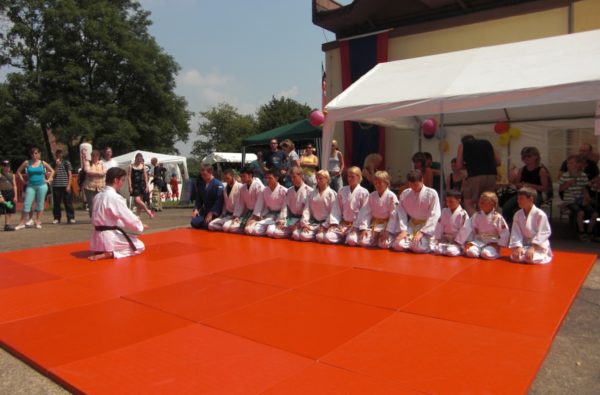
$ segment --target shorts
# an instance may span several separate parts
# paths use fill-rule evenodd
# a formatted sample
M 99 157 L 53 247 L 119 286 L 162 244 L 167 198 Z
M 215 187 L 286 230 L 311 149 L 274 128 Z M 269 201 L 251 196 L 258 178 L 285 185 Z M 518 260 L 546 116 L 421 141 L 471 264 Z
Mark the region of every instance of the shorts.
M 5 203 L 0 203 L 0 215 L 3 214 L 15 214 L 16 212 L 16 204 L 14 201 L 14 191 L 12 190 L 8 190 L 4 191 L 0 191 L 3 197 L 5 202 L 11 202 L 13 207 L 9 208 Z
M 487 191 L 491 192 L 495 192 L 496 188 L 496 175 L 478 175 L 480 176 L 469 177 L 464 180 L 463 185 L 463 196 L 465 200 L 470 200 L 476 202 L 478 201 L 481 194 L 482 193 Z

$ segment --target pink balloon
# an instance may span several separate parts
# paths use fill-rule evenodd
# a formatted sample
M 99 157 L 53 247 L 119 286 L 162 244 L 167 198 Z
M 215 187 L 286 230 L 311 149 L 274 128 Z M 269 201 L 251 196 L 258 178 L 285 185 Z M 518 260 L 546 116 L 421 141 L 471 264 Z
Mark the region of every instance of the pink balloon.
M 314 110 L 310 115 L 310 121 L 311 125 L 316 127 L 321 126 L 324 122 L 325 120 L 325 116 L 323 112 L 319 110 Z
M 428 119 L 422 122 L 421 128 L 423 132 L 423 136 L 428 139 L 434 137 L 437 129 L 437 122 L 433 119 Z

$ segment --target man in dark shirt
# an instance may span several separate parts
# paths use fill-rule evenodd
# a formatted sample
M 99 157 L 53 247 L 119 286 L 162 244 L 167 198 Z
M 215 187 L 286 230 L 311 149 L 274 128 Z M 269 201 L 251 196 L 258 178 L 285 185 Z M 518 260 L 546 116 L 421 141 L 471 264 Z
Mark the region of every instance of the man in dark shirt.
M 224 188 L 222 183 L 213 176 L 213 169 L 211 165 L 202 165 L 200 172 L 201 178 L 196 189 L 195 203 L 195 207 L 192 215 L 191 226 L 196 229 L 207 229 L 210 222 L 222 212 L 223 200 L 223 194 Z
M 476 205 L 482 192 L 488 191 L 493 192 L 496 190 L 496 180 L 497 172 L 496 168 L 500 163 L 500 158 L 493 148 L 489 141 L 482 139 L 476 139 L 471 135 L 465 135 L 462 139 L 457 152 L 457 165 L 466 169 L 468 176 L 464 181 L 463 186 L 463 192 L 465 208 L 471 217 L 476 211 Z
M 285 153 L 278 149 L 278 142 L 275 138 L 270 141 L 270 150 L 264 157 L 266 167 L 279 179 L 281 176 L 281 171 L 284 164 L 285 157 Z

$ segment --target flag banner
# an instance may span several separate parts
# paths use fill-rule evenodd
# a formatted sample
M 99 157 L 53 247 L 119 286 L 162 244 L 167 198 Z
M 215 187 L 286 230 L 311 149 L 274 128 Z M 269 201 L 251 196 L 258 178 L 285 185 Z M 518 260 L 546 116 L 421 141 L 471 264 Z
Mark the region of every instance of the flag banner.
M 342 71 L 342 88 L 346 89 L 353 83 L 374 67 L 378 63 L 387 61 L 388 42 L 389 36 L 388 32 L 377 34 L 340 42 L 340 48 Z M 385 129 L 382 127 L 351 122 L 344 122 L 344 158 L 346 162 L 361 167 L 367 154 L 377 152 L 384 158 L 383 166 L 385 166 Z

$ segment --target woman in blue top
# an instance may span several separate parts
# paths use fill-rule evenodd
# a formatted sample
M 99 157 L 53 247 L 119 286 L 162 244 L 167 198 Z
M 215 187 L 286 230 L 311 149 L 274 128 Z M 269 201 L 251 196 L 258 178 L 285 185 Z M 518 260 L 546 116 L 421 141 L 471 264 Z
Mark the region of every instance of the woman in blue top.
M 48 184 L 52 182 L 54 172 L 51 166 L 40 159 L 41 155 L 40 150 L 35 147 L 30 150 L 31 159 L 23 162 L 17 171 L 17 175 L 22 182 L 27 184 L 26 187 L 22 214 L 20 223 L 15 228 L 16 231 L 26 227 L 26 221 L 31 211 L 34 199 L 36 203 L 35 212 L 36 212 L 35 223 L 29 224 L 38 229 L 42 228 L 41 224 L 45 198 L 48 190 Z M 24 179 L 23 174 L 27 174 L 27 180 Z

